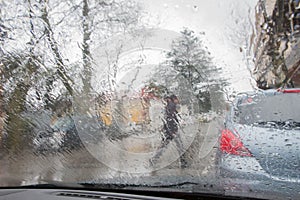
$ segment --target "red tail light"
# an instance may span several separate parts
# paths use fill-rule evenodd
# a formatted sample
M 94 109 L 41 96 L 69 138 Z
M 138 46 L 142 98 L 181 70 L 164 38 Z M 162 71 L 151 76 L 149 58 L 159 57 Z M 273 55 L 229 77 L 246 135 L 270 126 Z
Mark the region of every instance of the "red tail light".
M 228 129 L 224 129 L 221 134 L 220 145 L 220 150 L 225 153 L 242 156 L 252 156 L 252 154 L 250 152 L 244 145 L 238 137 L 229 130 Z

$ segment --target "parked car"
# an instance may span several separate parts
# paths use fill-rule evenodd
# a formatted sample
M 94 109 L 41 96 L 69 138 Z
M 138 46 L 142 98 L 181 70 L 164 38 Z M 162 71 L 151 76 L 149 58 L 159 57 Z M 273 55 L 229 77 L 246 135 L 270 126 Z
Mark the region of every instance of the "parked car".
M 51 153 L 61 151 L 69 150 L 78 149 L 83 146 L 75 126 L 74 120 L 72 116 L 67 115 L 57 118 L 55 121 L 51 120 L 51 114 L 45 111 L 39 113 L 27 114 L 26 116 L 31 122 L 34 127 L 33 131 L 35 135 L 33 139 L 33 145 L 35 152 L 40 153 Z
M 74 121 L 74 116 L 71 116 L 67 115 L 65 116 L 60 118 L 53 124 L 52 129 L 53 127 L 53 132 L 62 132 L 63 134 L 62 142 L 60 148 L 60 150 L 69 150 L 78 149 L 82 147 L 83 145 L 77 131 Z
M 250 188 L 253 190 L 262 190 L 266 189 L 276 191 L 276 186 L 280 187 L 280 183 L 288 187 L 287 183 L 291 183 L 292 187 L 299 187 L 300 179 L 300 102 L 300 89 L 286 89 L 282 90 L 271 90 L 261 91 L 254 93 L 246 93 L 238 95 L 229 111 L 225 121 L 225 127 L 221 132 L 219 140 L 219 150 L 217 160 L 220 174 L 225 184 L 229 185 L 234 182 L 243 188 Z

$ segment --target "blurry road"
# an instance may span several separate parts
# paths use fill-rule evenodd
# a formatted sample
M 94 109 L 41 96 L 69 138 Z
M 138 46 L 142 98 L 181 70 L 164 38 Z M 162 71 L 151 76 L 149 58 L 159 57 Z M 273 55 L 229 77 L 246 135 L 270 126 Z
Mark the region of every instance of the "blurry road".
M 101 162 L 92 154 L 84 148 L 65 152 L 42 155 L 36 155 L 31 152 L 22 152 L 19 157 L 11 157 L 8 155 L 2 156 L 0 162 L 1 166 L 0 171 L 0 186 L 15 185 L 23 185 L 41 183 L 50 181 L 77 182 L 104 180 L 108 180 L 113 178 L 122 179 L 124 182 L 133 178 L 137 178 L 153 176 L 162 177 L 162 176 L 185 177 L 189 176 L 205 178 L 209 178 L 213 177 L 215 173 L 214 164 L 216 148 L 215 149 L 219 125 L 216 119 L 209 123 L 196 123 L 188 125 L 182 128 L 181 133 L 183 136 L 182 141 L 189 146 L 183 156 L 189 161 L 189 167 L 185 169 L 180 169 L 180 164 L 178 159 L 170 163 L 162 168 L 152 169 L 148 162 L 148 159 L 144 159 L 144 163 L 142 165 L 139 160 L 131 160 L 123 155 L 108 155 L 112 160 L 117 158 L 120 166 L 126 168 L 119 170 L 113 169 L 109 164 Z M 130 151 L 140 156 L 147 155 L 142 154 L 158 146 L 160 138 L 153 141 L 154 146 L 144 145 L 149 143 L 149 138 L 142 139 L 135 136 L 124 139 L 121 142 L 125 151 Z M 161 162 L 168 159 L 171 155 L 175 155 L 173 151 L 167 150 L 161 157 Z M 129 166 L 123 163 L 132 163 L 132 169 L 125 169 Z M 146 169 L 140 171 L 141 166 Z M 107 152 L 99 152 L 100 155 L 102 153 L 107 154 Z M 142 173 L 132 173 L 132 171 L 140 172 Z

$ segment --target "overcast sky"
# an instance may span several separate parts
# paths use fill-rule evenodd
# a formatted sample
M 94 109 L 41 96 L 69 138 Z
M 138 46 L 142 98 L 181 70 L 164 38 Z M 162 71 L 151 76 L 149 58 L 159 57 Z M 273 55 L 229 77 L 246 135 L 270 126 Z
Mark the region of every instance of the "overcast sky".
M 233 87 L 238 91 L 251 90 L 250 75 L 245 57 L 247 46 L 245 46 L 247 41 L 249 42 L 249 37 L 252 32 L 251 27 L 251 23 L 254 23 L 254 11 L 257 0 L 225 0 L 168 0 L 139 0 L 150 17 L 153 24 L 162 28 L 178 32 L 184 27 L 188 27 L 196 32 L 200 32 L 204 31 L 207 45 L 212 54 L 216 63 L 220 66 L 224 67 L 224 72 L 233 84 Z M 251 63 L 248 67 L 252 67 Z

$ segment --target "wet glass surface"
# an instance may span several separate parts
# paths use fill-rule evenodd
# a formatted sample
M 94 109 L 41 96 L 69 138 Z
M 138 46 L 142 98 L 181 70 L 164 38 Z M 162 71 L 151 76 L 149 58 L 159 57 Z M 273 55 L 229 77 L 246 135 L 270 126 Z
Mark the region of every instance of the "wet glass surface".
M 241 196 L 272 198 L 299 197 L 300 172 L 299 103 L 300 85 L 299 50 L 300 10 L 299 1 L 252 1 L 156 0 L 151 1 L 141 0 L 70 0 L 62 2 L 55 0 L 33 0 L 19 1 L 1 0 L 0 5 L 0 153 L 0 186 L 14 186 L 47 183 L 55 181 L 66 183 L 95 183 L 143 186 L 161 186 L 170 190 L 177 184 L 179 190 L 183 190 Z M 273 194 L 274 188 L 279 192 Z

